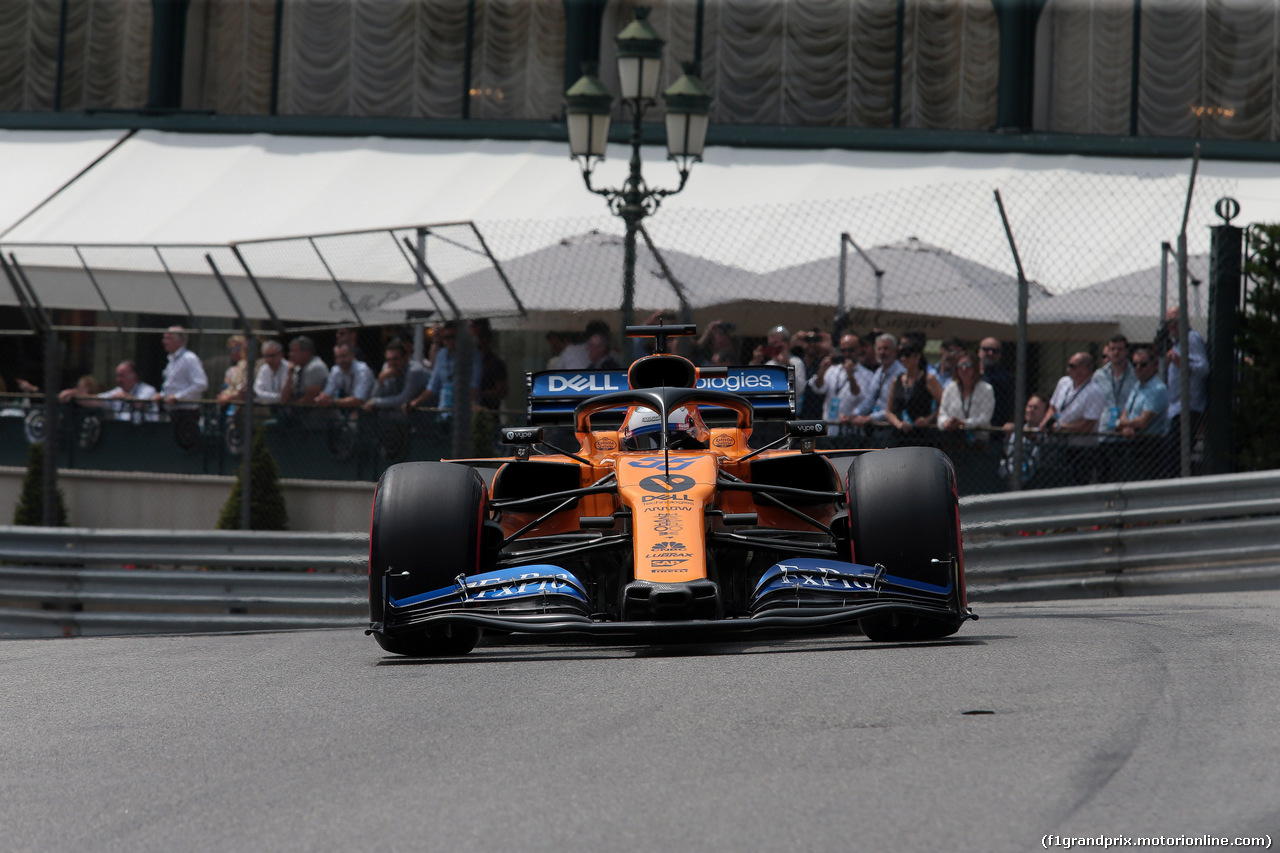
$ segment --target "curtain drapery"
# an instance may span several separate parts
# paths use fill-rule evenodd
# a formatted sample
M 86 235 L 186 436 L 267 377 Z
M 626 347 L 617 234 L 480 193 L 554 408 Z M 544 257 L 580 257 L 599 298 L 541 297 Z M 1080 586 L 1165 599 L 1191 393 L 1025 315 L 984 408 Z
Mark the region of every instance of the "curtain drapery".
M 550 120 L 563 114 L 565 0 L 271 0 L 195 0 L 190 6 L 184 107 L 231 115 L 270 112 L 277 8 L 282 8 L 277 111 L 292 115 Z M 894 124 L 896 51 L 901 16 L 902 69 L 898 92 L 899 124 L 909 128 L 985 129 L 995 124 L 999 67 L 999 26 L 990 0 L 747 0 L 704 0 L 701 77 L 713 94 L 713 123 L 800 126 L 890 127 Z M 1135 102 L 1138 135 L 1280 140 L 1280 0 L 1049 0 L 1040 18 L 1038 119 L 1049 132 L 1127 135 Z M 153 0 L 68 0 L 60 109 L 141 109 L 148 100 Z M 58 96 L 58 38 L 62 0 L 0 0 L 0 110 L 52 111 Z M 666 41 L 663 88 L 682 74 L 681 63 L 694 59 L 698 0 L 652 0 L 651 22 Z M 632 18 L 635 0 L 610 0 L 601 21 L 601 78 L 616 90 L 615 34 Z M 1140 29 L 1136 94 L 1133 85 L 1135 7 Z M 661 102 L 647 117 L 661 120 Z
M 152 11 L 150 0 L 69 0 L 67 11 L 60 107 L 64 110 L 105 109 L 137 109 L 146 105 L 148 94 Z M 57 64 L 61 0 L 8 0 L 0 3 L 0 110 L 53 111 L 57 98 Z
M 1275 0 L 1143 0 L 1140 4 L 1137 103 L 1137 131 L 1139 135 L 1265 140 L 1280 139 L 1280 3 Z M 1041 56 L 1050 79 L 1047 130 L 1057 132 L 1127 134 L 1133 97 L 1132 74 L 1133 3 L 1116 3 L 1109 0 L 1051 0 L 1041 18 L 1041 27 L 1048 27 L 1048 56 Z
M 711 121 L 720 123 L 889 127 L 893 122 L 898 0 L 792 0 L 782 3 L 765 0 L 707 0 L 704 23 L 702 78 L 714 94 Z M 999 39 L 995 14 L 988 0 L 907 0 L 903 5 L 903 58 L 900 120 L 903 127 L 983 129 L 994 124 L 996 116 Z
M 462 118 L 464 98 L 469 98 L 469 115 L 476 118 L 549 119 L 560 114 L 563 84 L 564 20 L 562 0 L 475 0 L 473 7 L 472 60 L 469 89 L 466 74 L 468 0 L 288 0 L 285 5 L 279 104 L 282 114 Z

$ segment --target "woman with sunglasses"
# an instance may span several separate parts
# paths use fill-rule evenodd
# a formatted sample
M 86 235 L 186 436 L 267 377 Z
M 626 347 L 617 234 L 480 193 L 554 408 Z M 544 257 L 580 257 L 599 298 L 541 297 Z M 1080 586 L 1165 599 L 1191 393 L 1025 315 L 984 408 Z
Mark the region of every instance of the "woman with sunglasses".
M 957 359 L 954 379 L 943 391 L 938 419 L 940 429 L 951 432 L 990 426 L 995 404 L 995 396 L 993 387 L 979 375 L 976 362 L 970 353 L 962 352 Z M 975 439 L 985 442 L 988 436 L 984 430 L 973 435 Z
M 899 432 L 908 433 L 915 429 L 927 427 L 936 423 L 939 403 L 942 396 L 942 389 L 937 378 L 927 371 L 921 347 L 913 341 L 908 341 L 900 347 L 898 357 L 906 371 L 894 380 L 890 396 L 890 404 L 886 412 L 886 420 Z

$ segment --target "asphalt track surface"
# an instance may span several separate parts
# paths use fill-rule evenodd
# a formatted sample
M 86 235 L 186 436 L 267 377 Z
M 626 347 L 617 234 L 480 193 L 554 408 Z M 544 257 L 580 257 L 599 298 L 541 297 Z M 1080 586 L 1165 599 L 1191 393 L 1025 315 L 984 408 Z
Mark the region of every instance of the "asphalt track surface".
M 1045 835 L 1251 836 L 1280 833 L 1280 592 L 986 605 L 954 641 L 925 645 L 875 645 L 860 637 L 789 638 L 695 647 L 493 645 L 456 660 L 422 661 L 389 658 L 358 631 L 125 639 L 0 641 L 0 849 L 19 851 L 790 851 L 1036 850 Z

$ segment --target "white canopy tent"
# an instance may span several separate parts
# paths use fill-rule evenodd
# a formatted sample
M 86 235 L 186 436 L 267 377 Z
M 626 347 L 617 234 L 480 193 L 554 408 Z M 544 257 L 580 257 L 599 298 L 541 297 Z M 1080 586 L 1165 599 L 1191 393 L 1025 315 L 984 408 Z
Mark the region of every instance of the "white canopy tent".
M 830 258 L 840 232 L 853 229 L 863 245 L 886 245 L 913 235 L 1007 274 L 1015 272 L 989 191 L 1002 188 L 1030 276 L 1056 295 L 1148 267 L 1160 241 L 1175 237 L 1190 160 L 1132 160 L 1070 156 L 709 148 L 682 194 L 668 198 L 646 225 L 663 252 L 682 252 L 712 264 L 763 274 Z M 438 222 L 474 221 L 483 233 L 502 232 L 491 248 L 500 261 L 512 260 L 584 231 L 582 222 L 615 222 L 598 197 L 587 192 L 563 142 L 476 140 L 458 141 L 253 135 L 202 135 L 140 130 L 51 199 L 32 189 L 21 202 L 7 198 L 0 214 L 17 223 L 0 244 L 190 245 L 230 243 Z M 1243 222 L 1280 220 L 1280 164 L 1205 161 L 1200 166 L 1199 210 L 1224 186 L 1241 201 Z M 56 147 L 81 158 L 45 172 L 50 193 L 117 141 L 121 133 L 65 135 Z M 0 134 L 0 178 L 8 186 L 32 168 L 43 142 Z M 654 186 L 674 186 L 676 174 L 661 148 L 645 147 L 645 178 Z M 1107 214 L 1136 189 L 1159 201 L 1160 218 Z M 939 188 L 962 187 L 981 196 L 964 217 L 943 214 Z M 620 185 L 629 151 L 611 145 L 609 161 L 596 172 L 596 185 Z M 955 243 L 904 228 L 928 218 L 946 219 Z M 1193 253 L 1207 249 L 1209 219 L 1201 218 L 1190 235 Z M 1061 228 L 1055 218 L 1065 207 L 1077 212 L 1075 228 Z M 600 268 L 603 283 L 620 288 L 620 262 L 616 271 Z M 441 274 L 446 284 L 476 273 L 475 266 Z M 79 307 L 101 309 L 100 299 L 88 288 Z M 298 305 L 299 320 L 325 313 Z M 0 287 L 0 304 L 14 304 L 13 293 Z M 286 281 L 290 270 L 273 269 L 271 275 Z M 308 281 L 315 271 L 299 271 L 295 277 Z M 548 231 L 570 221 L 562 235 Z M 511 275 L 517 294 L 526 285 Z M 981 218 L 979 239 L 970 225 Z M 144 276 L 134 286 L 149 289 Z
M 1013 336 L 1017 320 L 1018 282 L 1016 277 L 919 240 L 912 239 L 866 249 L 865 258 L 851 250 L 845 260 L 845 302 L 850 326 L 858 330 L 875 327 L 898 332 L 914 329 L 925 330 L 934 339 L 954 335 L 975 340 L 986 335 Z M 765 277 L 769 292 L 799 296 L 806 303 L 825 307 L 837 303 L 840 257 L 831 257 L 772 272 Z M 1033 305 L 1052 298 L 1040 285 L 1032 282 L 1028 291 Z
M 1166 308 L 1178 305 L 1178 272 L 1175 258 L 1171 257 L 1164 271 L 1166 299 L 1163 308 L 1160 299 L 1162 269 L 1157 265 L 1110 279 L 1034 305 L 1029 310 L 1029 322 L 1033 326 L 1057 326 L 1089 322 L 1091 318 L 1107 317 L 1114 326 L 1114 331 L 1123 334 L 1132 341 L 1151 341 Z M 1206 253 L 1188 257 L 1188 318 L 1191 325 L 1202 333 L 1207 333 L 1208 315 L 1208 297 L 1204 284 L 1209 274 L 1209 258 Z

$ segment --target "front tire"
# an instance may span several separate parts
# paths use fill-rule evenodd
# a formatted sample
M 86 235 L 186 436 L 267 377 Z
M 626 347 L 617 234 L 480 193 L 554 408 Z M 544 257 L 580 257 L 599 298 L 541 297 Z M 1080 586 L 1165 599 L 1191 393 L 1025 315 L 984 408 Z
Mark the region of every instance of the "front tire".
M 848 474 L 849 527 L 854 561 L 864 565 L 884 564 L 896 575 L 942 587 L 952 583 L 949 564 L 932 562 L 954 557 L 963 567 L 958 508 L 954 471 L 949 459 L 934 447 L 901 447 L 871 452 L 853 459 Z M 963 622 L 964 595 L 962 579 L 954 594 L 955 617 L 931 617 L 905 613 L 889 613 L 861 619 L 862 630 L 871 641 L 890 642 L 935 640 L 955 633 Z
M 469 652 L 479 640 L 482 630 L 473 626 L 452 625 L 396 631 L 385 628 L 388 595 L 401 598 L 450 586 L 458 575 L 475 575 L 481 571 L 481 531 L 487 508 L 487 490 L 479 475 L 471 467 L 439 462 L 411 462 L 390 466 L 379 480 L 373 504 L 370 534 L 369 597 L 371 623 L 382 628 L 373 635 L 381 647 L 390 653 L 409 656 L 459 655 Z

